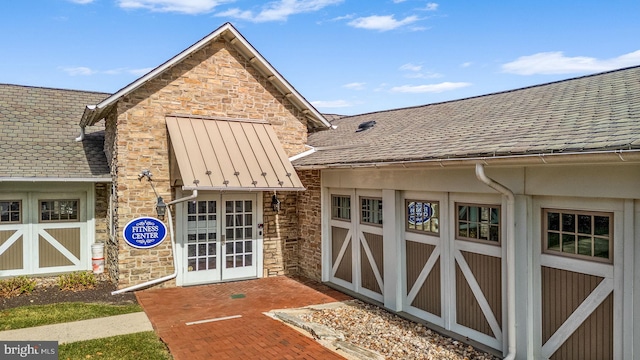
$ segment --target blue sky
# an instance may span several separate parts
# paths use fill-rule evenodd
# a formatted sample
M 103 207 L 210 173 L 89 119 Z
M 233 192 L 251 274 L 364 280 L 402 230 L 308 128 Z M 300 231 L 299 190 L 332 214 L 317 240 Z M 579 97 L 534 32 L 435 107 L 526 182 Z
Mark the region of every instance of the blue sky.
M 372 0 L 285 0 L 263 1 L 239 0 L 21 0 L 3 2 L 0 18 L 0 83 L 110 92 L 115 92 L 194 43 L 226 22 L 231 22 L 264 57 L 309 101 L 321 112 L 348 115 L 457 99 L 555 81 L 640 64 L 640 0 L 472 1 Z

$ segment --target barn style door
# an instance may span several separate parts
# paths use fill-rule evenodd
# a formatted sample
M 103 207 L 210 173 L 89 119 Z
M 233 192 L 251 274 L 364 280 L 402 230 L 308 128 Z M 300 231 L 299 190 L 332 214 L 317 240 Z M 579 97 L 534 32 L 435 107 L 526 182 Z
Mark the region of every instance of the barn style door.
M 444 294 L 442 287 L 443 282 L 443 244 L 442 239 L 446 237 L 447 231 L 446 226 L 447 220 L 440 215 L 447 212 L 446 198 L 441 194 L 408 193 L 405 194 L 403 205 L 404 205 L 404 260 L 403 264 L 406 275 L 406 286 L 403 295 L 403 307 L 404 311 L 437 325 L 445 327 L 444 319 L 445 307 Z
M 331 281 L 336 284 L 375 300 L 382 301 L 384 285 L 382 219 L 382 199 L 374 193 L 358 193 L 352 192 L 336 192 L 331 195 L 330 243 L 331 249 Z
M 621 302 L 622 292 L 616 292 L 617 276 L 622 276 L 616 269 L 622 259 L 619 248 L 614 255 L 615 245 L 622 246 L 622 213 L 620 204 L 614 201 L 587 202 L 578 200 L 549 199 L 539 201 L 535 207 L 536 217 L 540 226 L 535 234 L 540 241 L 539 267 L 535 275 L 540 306 L 537 310 L 537 326 L 540 338 L 540 357 L 551 359 L 619 359 L 621 349 L 614 334 L 621 325 L 614 315 Z
M 49 193 L 23 193 L 1 194 L 0 201 L 0 276 L 32 275 L 87 270 L 89 263 L 88 227 L 86 217 L 86 195 L 81 193 Z

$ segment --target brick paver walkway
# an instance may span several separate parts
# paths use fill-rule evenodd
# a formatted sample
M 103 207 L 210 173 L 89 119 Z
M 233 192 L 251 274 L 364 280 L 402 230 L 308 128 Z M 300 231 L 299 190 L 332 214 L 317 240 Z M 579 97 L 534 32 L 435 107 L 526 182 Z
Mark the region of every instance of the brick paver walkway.
M 307 279 L 289 278 L 285 276 L 182 288 L 156 289 L 137 292 L 136 296 L 152 323 L 157 333 L 168 346 L 175 360 L 234 359 L 315 359 L 319 360 L 343 358 L 320 345 L 314 340 L 302 334 L 286 325 L 267 316 L 262 313 L 275 309 L 294 308 L 310 305 L 351 299 L 349 296 Z M 186 323 L 219 318 L 234 317 L 229 319 L 188 325 Z

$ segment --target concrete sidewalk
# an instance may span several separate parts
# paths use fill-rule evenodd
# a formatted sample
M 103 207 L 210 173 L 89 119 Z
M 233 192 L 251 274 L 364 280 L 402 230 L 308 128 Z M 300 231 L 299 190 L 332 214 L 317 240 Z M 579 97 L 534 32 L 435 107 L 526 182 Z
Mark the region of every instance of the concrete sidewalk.
M 7 341 L 57 341 L 61 344 L 94 339 L 154 330 L 151 323 L 144 312 L 137 312 L 128 314 L 64 323 L 12 330 L 0 331 L 0 340 Z

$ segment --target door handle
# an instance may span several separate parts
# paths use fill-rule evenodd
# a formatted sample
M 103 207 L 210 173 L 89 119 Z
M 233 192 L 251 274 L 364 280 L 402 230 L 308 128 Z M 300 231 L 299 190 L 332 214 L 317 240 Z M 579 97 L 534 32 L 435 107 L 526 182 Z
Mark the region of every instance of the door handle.
M 221 243 L 224 245 L 226 242 L 226 237 L 223 233 L 223 235 L 221 235 Z

